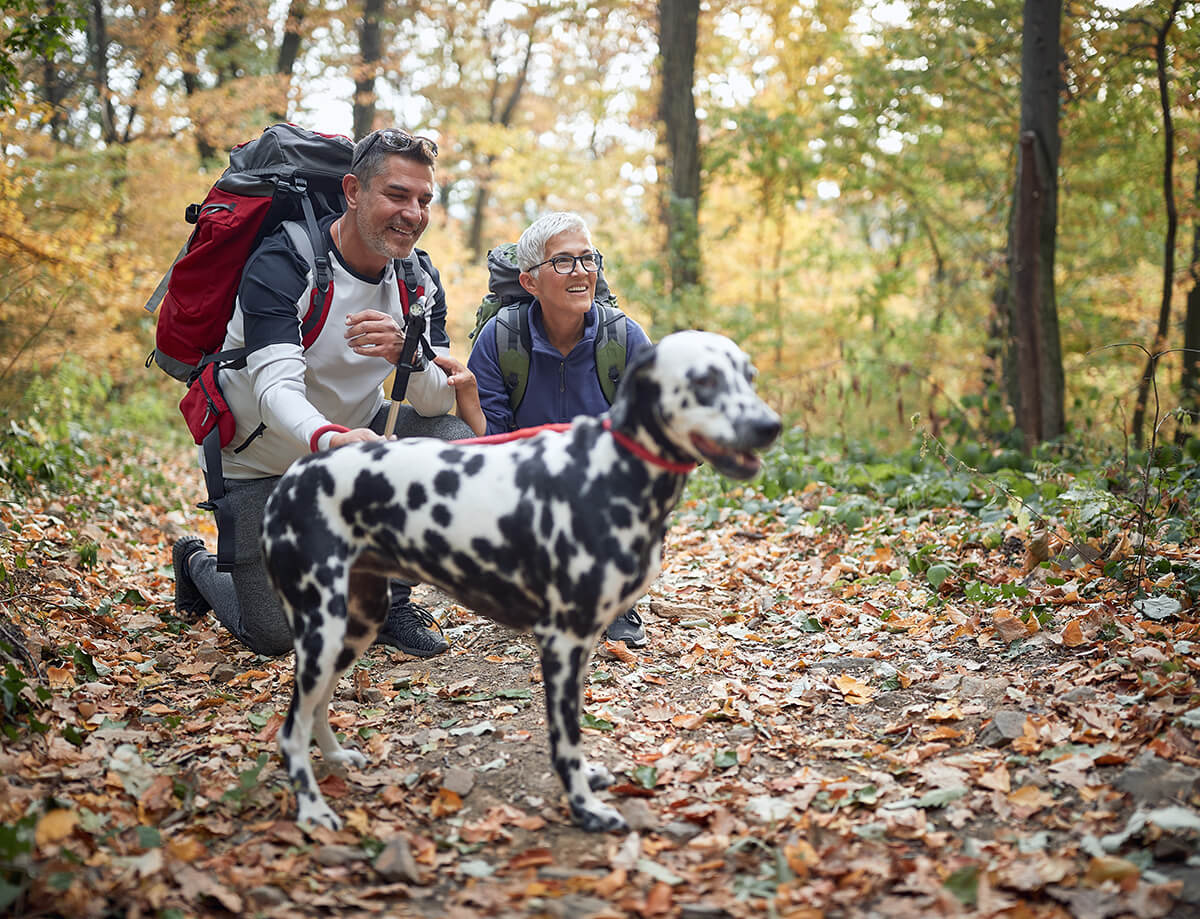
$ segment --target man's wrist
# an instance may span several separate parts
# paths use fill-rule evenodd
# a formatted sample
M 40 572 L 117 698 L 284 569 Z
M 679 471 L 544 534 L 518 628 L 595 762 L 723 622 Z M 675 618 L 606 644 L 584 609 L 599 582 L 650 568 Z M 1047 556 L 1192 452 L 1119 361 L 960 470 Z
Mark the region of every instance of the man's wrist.
M 348 433 L 350 429 L 341 425 L 333 424 L 328 424 L 318 428 L 312 435 L 309 442 L 310 451 L 314 453 L 328 448 L 329 442 L 334 434 L 339 433 Z M 328 434 L 329 438 L 323 446 L 320 443 L 322 436 Z

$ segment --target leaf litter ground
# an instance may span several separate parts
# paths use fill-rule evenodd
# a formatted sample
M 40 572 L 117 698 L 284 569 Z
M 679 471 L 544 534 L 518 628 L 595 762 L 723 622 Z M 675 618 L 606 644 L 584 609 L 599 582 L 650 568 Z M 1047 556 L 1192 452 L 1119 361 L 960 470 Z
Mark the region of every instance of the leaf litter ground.
M 668 537 L 664 571 L 640 606 L 652 641 L 642 650 L 604 642 L 593 659 L 585 700 L 585 745 L 619 777 L 606 796 L 627 815 L 634 832 L 596 837 L 573 828 L 547 757 L 539 668 L 534 644 L 422 588 L 452 641 L 450 652 L 425 662 L 377 647 L 344 679 L 332 708 L 335 727 L 369 756 L 367 769 L 317 773 L 346 829 L 301 832 L 276 754 L 276 736 L 289 700 L 292 662 L 252 655 L 207 620 L 186 624 L 173 616 L 170 544 L 186 531 L 214 537 L 208 516 L 188 510 L 198 485 L 193 469 L 179 461 L 165 466 L 166 494 L 140 495 L 127 479 L 97 472 L 96 494 L 74 502 L 38 498 L 2 506 L 6 612 L 52 691 L 37 718 L 49 731 L 14 730 L 0 751 L 0 847 L 11 910 L 27 914 L 539 916 L 880 916 L 1144 917 L 1200 915 L 1200 760 L 1195 609 L 1150 619 L 1093 568 L 1033 567 L 1029 535 L 1015 530 L 994 550 L 968 540 L 967 514 L 951 507 L 912 519 L 871 520 L 853 532 L 798 526 L 735 511 L 709 526 L 695 508 L 682 508 Z M 967 599 L 953 577 L 913 577 L 904 561 L 931 544 L 997 588 Z

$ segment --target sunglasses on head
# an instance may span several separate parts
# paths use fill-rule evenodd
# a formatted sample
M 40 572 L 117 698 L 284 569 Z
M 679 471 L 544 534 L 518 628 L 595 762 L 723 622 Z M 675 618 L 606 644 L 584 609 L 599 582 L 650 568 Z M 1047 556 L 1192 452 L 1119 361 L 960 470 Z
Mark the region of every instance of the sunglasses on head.
M 398 129 L 382 129 L 371 134 L 366 141 L 361 143 L 354 154 L 351 164 L 351 171 L 361 162 L 373 145 L 377 142 L 381 143 L 385 149 L 396 152 L 401 152 L 415 148 L 419 149 L 431 159 L 436 159 L 438 155 L 438 146 L 434 141 L 426 137 L 413 135 Z

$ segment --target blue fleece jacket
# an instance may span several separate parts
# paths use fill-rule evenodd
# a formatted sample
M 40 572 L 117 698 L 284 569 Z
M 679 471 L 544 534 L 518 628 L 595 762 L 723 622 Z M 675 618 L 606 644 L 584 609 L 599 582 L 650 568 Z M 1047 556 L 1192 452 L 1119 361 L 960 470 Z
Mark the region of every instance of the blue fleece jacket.
M 487 420 L 487 433 L 491 434 L 544 424 L 568 422 L 581 415 L 600 415 L 610 408 L 599 383 L 594 353 L 597 318 L 595 303 L 586 316 L 583 337 L 565 357 L 547 340 L 540 304 L 534 300 L 529 313 L 532 344 L 528 385 L 523 399 L 514 418 L 500 369 L 495 331 L 496 317 L 491 318 L 480 332 L 468 361 L 468 367 L 476 377 L 482 409 Z M 648 336 L 635 321 L 627 317 L 627 362 L 650 343 Z

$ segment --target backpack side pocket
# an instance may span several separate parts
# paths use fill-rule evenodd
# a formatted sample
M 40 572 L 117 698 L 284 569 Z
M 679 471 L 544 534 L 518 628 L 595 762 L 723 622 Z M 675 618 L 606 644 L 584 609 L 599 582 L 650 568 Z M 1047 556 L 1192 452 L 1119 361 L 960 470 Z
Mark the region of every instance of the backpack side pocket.
M 213 362 L 206 365 L 191 383 L 179 406 L 182 414 L 196 444 L 203 444 L 205 437 L 215 428 L 219 430 L 220 447 L 225 447 L 233 438 L 236 432 L 236 421 L 229 406 L 221 392 L 217 377 L 219 365 Z

